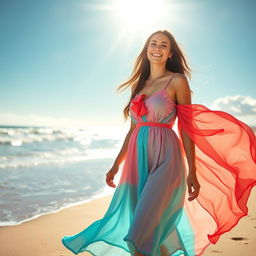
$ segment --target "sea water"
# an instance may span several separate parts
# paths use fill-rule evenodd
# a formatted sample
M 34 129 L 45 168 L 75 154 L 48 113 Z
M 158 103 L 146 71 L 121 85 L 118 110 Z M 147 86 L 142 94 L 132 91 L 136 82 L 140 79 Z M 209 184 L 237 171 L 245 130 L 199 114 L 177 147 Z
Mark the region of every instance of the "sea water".
M 106 173 L 111 167 L 115 158 L 120 150 L 124 138 L 125 130 L 107 129 L 102 128 L 98 130 L 92 129 L 56 129 L 48 127 L 28 127 L 0 126 L 0 226 L 15 225 L 37 217 L 43 214 L 54 212 L 66 207 L 85 202 L 94 198 L 109 194 L 113 192 L 113 188 L 107 186 L 105 180 Z

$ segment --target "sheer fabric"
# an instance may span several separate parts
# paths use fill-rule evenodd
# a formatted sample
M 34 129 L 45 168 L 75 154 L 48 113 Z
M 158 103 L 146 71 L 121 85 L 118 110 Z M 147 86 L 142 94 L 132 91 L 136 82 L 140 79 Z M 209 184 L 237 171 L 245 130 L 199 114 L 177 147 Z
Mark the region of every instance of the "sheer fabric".
M 77 234 L 62 237 L 62 243 L 75 254 L 88 251 L 97 256 L 129 256 L 136 250 L 148 256 L 184 255 L 189 256 L 201 255 L 207 246 L 211 243 L 216 243 L 222 234 L 229 231 L 238 223 L 239 219 L 248 214 L 247 202 L 251 189 L 256 183 L 256 142 L 255 135 L 250 127 L 226 112 L 210 110 L 206 106 L 197 104 L 183 105 L 176 105 L 164 89 L 147 98 L 138 94 L 131 103 L 130 108 L 131 117 L 136 126 L 131 135 L 119 183 L 116 188 L 108 209 L 102 219 L 96 221 Z M 183 131 L 189 136 L 195 144 L 196 155 L 195 161 L 198 180 L 201 186 L 199 196 L 189 203 L 186 180 L 188 169 L 182 138 Z M 172 129 L 177 119 L 178 127 L 177 133 Z M 162 124 L 154 127 L 153 123 Z

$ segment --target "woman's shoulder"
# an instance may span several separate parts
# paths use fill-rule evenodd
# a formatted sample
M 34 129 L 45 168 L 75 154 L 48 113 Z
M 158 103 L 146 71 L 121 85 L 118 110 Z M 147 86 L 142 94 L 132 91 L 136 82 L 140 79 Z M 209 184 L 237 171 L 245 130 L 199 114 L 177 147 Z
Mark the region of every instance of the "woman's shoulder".
M 172 83 L 173 81 L 173 86 L 177 92 L 179 90 L 189 89 L 189 84 L 187 78 L 184 74 L 180 73 L 175 73 L 175 74 L 172 80 L 173 80 Z
M 188 83 L 187 76 L 186 78 L 185 74 L 180 73 L 176 72 L 178 73 L 174 73 L 174 75 L 173 79 L 172 79 L 174 83 L 178 84 L 183 83 L 181 84 Z
M 184 74 L 179 73 L 175 73 L 175 78 L 173 82 L 173 86 L 175 91 L 175 96 L 177 104 L 190 104 L 191 100 L 191 92 L 189 84 L 187 78 Z
M 185 80 L 183 79 L 187 80 L 186 76 L 184 76 L 186 75 L 181 73 L 175 72 L 174 75 L 174 79 L 179 80 Z

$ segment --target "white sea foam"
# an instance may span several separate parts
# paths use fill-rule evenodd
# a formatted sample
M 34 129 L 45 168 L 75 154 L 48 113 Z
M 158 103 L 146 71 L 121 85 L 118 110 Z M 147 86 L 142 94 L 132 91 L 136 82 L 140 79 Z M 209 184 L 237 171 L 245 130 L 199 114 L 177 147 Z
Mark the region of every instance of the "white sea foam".
M 114 158 L 120 149 L 127 130 L 120 130 L 117 128 L 109 128 L 99 127 L 88 129 L 60 129 L 36 127 L 0 127 L 0 226 L 15 225 L 64 208 L 90 200 L 100 194 L 108 194 L 113 192 L 113 188 L 107 187 L 105 180 L 105 174 L 109 169 L 113 163 Z
M 19 127 L 0 127 L 0 169 L 26 167 L 35 166 L 44 164 L 72 162 L 89 160 L 90 159 L 97 159 L 112 158 L 114 154 L 117 154 L 118 149 L 120 149 L 123 137 L 124 131 L 121 131 L 116 128 L 86 129 L 55 129 L 51 128 Z

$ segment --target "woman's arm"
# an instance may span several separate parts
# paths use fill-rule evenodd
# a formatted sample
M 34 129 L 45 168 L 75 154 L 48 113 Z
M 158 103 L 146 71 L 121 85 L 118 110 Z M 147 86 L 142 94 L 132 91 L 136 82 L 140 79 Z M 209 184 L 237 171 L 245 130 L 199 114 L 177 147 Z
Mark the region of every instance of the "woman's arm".
M 194 143 L 189 136 L 183 129 L 181 133 L 182 140 L 186 154 L 189 170 L 187 181 L 189 196 L 190 194 L 189 201 L 190 201 L 194 199 L 198 196 L 200 186 L 197 179 L 196 175 L 195 154 L 195 145 Z M 177 104 L 191 104 L 191 94 L 189 85 L 185 76 L 181 75 L 175 78 L 174 84 Z M 194 189 L 194 191 L 192 191 L 192 186 Z
M 190 90 L 189 85 L 186 78 L 182 75 L 181 76 L 177 76 L 177 77 L 174 82 L 174 85 L 176 94 L 176 98 L 177 104 L 191 104 L 191 94 Z M 194 143 L 184 130 L 182 130 L 181 133 L 182 135 L 182 139 L 187 158 L 188 162 L 189 170 L 191 173 L 195 172 L 195 145 Z
M 118 172 L 119 168 L 119 167 L 124 160 L 125 159 L 128 147 L 129 140 L 131 135 L 133 131 L 136 126 L 131 119 L 131 125 L 129 130 L 126 136 L 120 151 L 114 162 L 114 163 L 110 170 L 107 172 L 106 177 L 106 182 L 109 186 L 113 187 L 117 187 L 116 186 L 113 182 L 115 174 Z
M 128 145 L 131 134 L 136 126 L 132 121 L 131 119 L 131 123 L 130 128 L 126 136 L 120 151 L 118 155 L 115 160 L 113 165 L 117 166 L 118 168 L 124 160 L 126 156 Z

